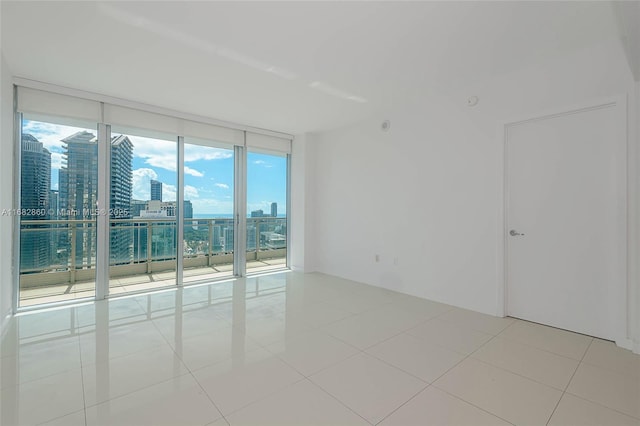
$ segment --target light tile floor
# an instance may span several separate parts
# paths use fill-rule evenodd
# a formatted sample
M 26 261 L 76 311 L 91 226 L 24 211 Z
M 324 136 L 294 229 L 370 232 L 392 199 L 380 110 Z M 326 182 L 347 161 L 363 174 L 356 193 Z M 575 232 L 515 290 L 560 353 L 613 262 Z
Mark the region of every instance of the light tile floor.
M 497 318 L 325 275 L 284 272 L 20 315 L 14 318 L 0 347 L 0 425 L 13 425 L 287 425 L 633 425 L 640 426 L 640 357 L 609 342 L 510 318 Z

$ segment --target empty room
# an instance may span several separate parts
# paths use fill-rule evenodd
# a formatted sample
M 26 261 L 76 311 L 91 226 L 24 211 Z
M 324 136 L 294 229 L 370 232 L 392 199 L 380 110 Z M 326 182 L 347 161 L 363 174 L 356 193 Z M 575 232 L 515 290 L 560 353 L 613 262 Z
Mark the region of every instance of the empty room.
M 474 425 L 640 425 L 640 1 L 0 1 L 0 425 L 237 426 Z

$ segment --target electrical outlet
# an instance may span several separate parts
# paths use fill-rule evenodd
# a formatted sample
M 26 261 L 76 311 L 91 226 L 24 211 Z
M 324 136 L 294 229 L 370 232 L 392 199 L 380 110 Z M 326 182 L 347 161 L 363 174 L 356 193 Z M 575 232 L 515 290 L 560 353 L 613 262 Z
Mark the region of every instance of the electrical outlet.
M 380 260 L 380 256 L 379 254 L 375 254 L 374 257 L 375 262 L 378 263 Z

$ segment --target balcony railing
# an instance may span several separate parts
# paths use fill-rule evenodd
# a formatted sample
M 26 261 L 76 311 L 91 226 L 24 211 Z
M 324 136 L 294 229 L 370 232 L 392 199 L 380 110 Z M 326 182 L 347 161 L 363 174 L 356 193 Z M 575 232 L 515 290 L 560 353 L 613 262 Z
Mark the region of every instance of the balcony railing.
M 20 289 L 49 285 L 72 284 L 79 282 L 95 281 L 95 269 L 97 238 L 95 220 L 21 220 L 21 254 Z M 110 278 L 132 276 L 175 270 L 178 249 L 176 221 L 168 218 L 111 219 L 109 228 L 110 266 Z M 213 267 L 233 264 L 234 233 L 235 229 L 233 218 L 190 218 L 184 220 L 184 238 L 182 245 L 183 265 L 185 269 Z M 247 219 L 247 261 L 286 258 L 286 218 L 261 217 Z

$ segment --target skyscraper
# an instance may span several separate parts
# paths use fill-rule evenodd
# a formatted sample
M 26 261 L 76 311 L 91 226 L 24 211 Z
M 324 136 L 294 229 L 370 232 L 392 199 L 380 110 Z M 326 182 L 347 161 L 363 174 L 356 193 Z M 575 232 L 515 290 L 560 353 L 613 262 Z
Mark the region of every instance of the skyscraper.
M 97 172 L 97 137 L 88 131 L 80 131 L 62 140 L 66 152 L 63 157 L 66 161 L 59 173 L 59 203 L 63 213 L 61 219 L 92 221 L 96 220 L 98 179 Z M 111 142 L 111 158 L 110 197 L 111 219 L 125 219 L 131 217 L 132 167 L 132 142 L 125 136 L 115 136 Z M 76 267 L 83 265 L 92 265 L 96 246 L 96 229 L 94 224 L 84 222 L 73 230 L 76 250 L 75 257 Z M 117 224 L 110 237 L 110 258 L 113 263 L 129 262 L 131 253 L 132 232 Z
M 65 151 L 63 158 L 63 165 L 59 172 L 59 196 L 60 206 L 63 212 L 60 219 L 67 220 L 87 220 L 94 219 L 91 214 L 97 207 L 97 140 L 95 135 L 86 131 L 80 131 L 62 140 Z M 75 262 L 76 267 L 83 265 L 91 265 L 95 257 L 96 239 L 95 227 L 88 223 L 69 224 L 69 233 L 67 237 L 75 240 L 75 253 L 69 253 L 69 258 Z M 62 234 L 61 243 L 69 249 L 73 246 Z
M 189 219 L 193 218 L 193 206 L 191 201 L 189 200 L 184 200 L 183 204 L 184 208 L 183 216 L 185 219 Z
M 21 221 L 46 220 L 50 218 L 49 211 L 51 164 L 51 154 L 35 137 L 29 134 L 23 134 L 21 142 L 21 179 L 20 206 L 25 214 L 21 214 Z M 51 264 L 51 236 L 50 225 L 22 224 L 20 243 L 20 270 L 27 272 L 44 268 Z
M 271 217 L 277 217 L 277 204 L 278 203 L 275 202 L 271 203 Z
M 131 209 L 132 185 L 132 170 L 133 144 L 127 136 L 121 135 L 111 139 L 111 168 L 110 191 L 110 219 L 129 219 L 133 217 Z M 133 229 L 130 223 L 116 221 L 110 228 L 110 254 L 111 264 L 119 264 L 131 262 L 132 257 Z
M 141 215 L 141 211 L 145 210 L 146 208 L 147 201 L 141 200 L 136 200 L 132 199 L 131 202 L 131 216 L 133 217 L 137 217 Z
M 151 180 L 150 183 L 150 193 L 151 197 L 150 198 L 151 200 L 155 200 L 162 201 L 162 182 L 155 180 Z

